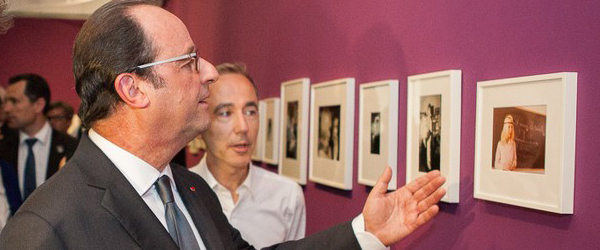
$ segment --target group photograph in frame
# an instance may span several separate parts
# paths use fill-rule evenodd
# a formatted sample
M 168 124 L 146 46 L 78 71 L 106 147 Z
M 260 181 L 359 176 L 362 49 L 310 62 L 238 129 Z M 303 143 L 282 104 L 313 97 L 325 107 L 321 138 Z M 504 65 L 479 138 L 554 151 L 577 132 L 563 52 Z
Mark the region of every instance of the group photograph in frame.
M 263 100 L 264 104 L 264 110 L 262 114 L 260 114 L 260 123 L 264 124 L 263 129 L 264 132 L 263 137 L 264 137 L 262 145 L 263 146 L 262 153 L 262 162 L 270 164 L 278 164 L 279 156 L 279 124 L 280 120 L 279 117 L 280 99 L 276 97 L 272 98 L 268 98 Z
M 325 185 L 345 190 L 352 190 L 352 184 L 353 156 L 354 126 L 354 106 L 355 82 L 354 78 L 344 78 L 311 85 L 310 114 L 311 112 L 310 127 L 309 168 L 309 180 Z
M 447 70 L 410 76 L 408 77 L 407 104 L 407 130 L 406 183 L 411 181 L 433 170 L 439 170 L 447 180 L 443 187 L 448 191 L 441 201 L 451 203 L 459 203 L 461 120 L 461 102 L 462 74 L 460 70 Z
M 388 185 L 388 190 L 395 190 L 397 187 L 397 154 L 398 132 L 398 80 L 386 80 L 368 83 L 359 84 L 359 124 L 358 147 L 358 183 L 373 187 L 387 166 L 390 166 L 392 170 L 392 178 Z
M 251 160 L 256 161 L 262 161 L 263 159 L 264 142 L 265 138 L 264 134 L 265 126 L 262 121 L 262 117 L 259 123 L 259 128 L 256 141 L 254 147 L 253 152 L 251 156 Z M 258 104 L 259 117 L 260 116 L 262 116 L 265 112 L 266 103 L 262 100 L 260 100 Z
M 279 149 L 280 153 L 279 167 L 278 170 L 279 174 L 290 178 L 302 185 L 306 185 L 307 179 L 308 138 L 308 129 L 309 125 L 308 121 L 310 80 L 307 78 L 302 78 L 283 82 L 281 86 L 280 114 L 281 119 L 280 126 L 280 137 L 281 141 Z
M 573 214 L 575 144 L 577 73 L 572 72 L 556 73 L 477 82 L 477 99 L 474 197 L 480 199 L 562 214 Z

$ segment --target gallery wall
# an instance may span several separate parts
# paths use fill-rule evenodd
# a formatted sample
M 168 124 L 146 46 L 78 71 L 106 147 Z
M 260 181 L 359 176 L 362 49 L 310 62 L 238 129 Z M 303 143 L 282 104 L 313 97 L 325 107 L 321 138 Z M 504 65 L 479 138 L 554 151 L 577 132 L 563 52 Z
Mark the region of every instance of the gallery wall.
M 182 18 L 187 25 L 201 55 L 215 64 L 227 61 L 245 61 L 258 84 L 260 98 L 279 96 L 279 83 L 288 80 L 307 76 L 314 83 L 345 77 L 356 77 L 356 84 L 392 78 L 400 80 L 398 183 L 404 184 L 406 153 L 406 78 L 410 75 L 450 69 L 463 70 L 460 204 L 440 204 L 441 211 L 435 219 L 391 249 L 593 249 L 600 245 L 596 232 L 600 217 L 596 210 L 600 203 L 596 189 L 600 170 L 596 165 L 600 160 L 596 147 L 600 137 L 595 125 L 600 117 L 599 95 L 600 63 L 600 2 L 588 0 L 564 1 L 413 1 L 319 1 L 303 2 L 267 0 L 261 1 L 192 1 L 170 0 L 165 7 Z M 558 72 L 578 71 L 578 96 L 574 215 L 560 215 L 475 199 L 473 195 L 476 89 L 476 81 Z M 17 19 L 14 28 L 0 37 L 0 85 L 5 86 L 9 76 L 25 72 L 37 72 L 48 78 L 54 99 L 79 104 L 74 89 L 70 57 L 74 38 L 83 22 L 45 19 Z M 370 189 L 357 183 L 357 156 L 354 157 L 353 191 L 343 191 L 309 182 L 304 189 L 307 207 L 307 234 L 312 234 L 331 225 L 349 220 L 359 213 Z M 275 171 L 276 166 L 264 166 Z
M 460 204 L 441 204 L 441 212 L 434 220 L 397 245 L 394 249 L 595 249 L 600 242 L 594 230 L 600 222 L 596 209 L 600 204 L 596 190 L 600 169 L 594 166 L 600 159 L 595 149 L 600 134 L 595 131 L 600 112 L 598 103 L 600 66 L 600 1 L 413 1 L 284 1 L 228 1 L 222 4 L 217 61 L 245 61 L 259 86 L 261 98 L 279 96 L 279 83 L 306 76 L 314 83 L 345 77 L 355 77 L 357 86 L 362 83 L 393 78 L 400 80 L 399 112 L 398 183 L 404 184 L 406 155 L 406 78 L 410 75 L 458 68 L 463 71 Z M 579 72 L 574 215 L 561 215 L 474 199 L 473 195 L 476 93 L 476 81 L 550 73 L 564 71 Z M 354 157 L 354 189 L 348 192 L 326 187 L 309 182 L 305 189 L 308 218 L 308 235 L 360 213 L 369 189 L 357 183 L 357 157 Z

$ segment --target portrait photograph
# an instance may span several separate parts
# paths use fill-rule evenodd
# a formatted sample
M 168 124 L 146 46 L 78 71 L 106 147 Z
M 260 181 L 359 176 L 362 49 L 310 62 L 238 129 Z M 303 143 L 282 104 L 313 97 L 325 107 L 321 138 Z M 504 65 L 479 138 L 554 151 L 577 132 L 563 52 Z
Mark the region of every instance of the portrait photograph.
M 280 115 L 281 119 L 279 131 L 280 139 L 279 147 L 280 149 L 278 171 L 280 175 L 290 178 L 303 186 L 307 183 L 309 123 L 309 105 L 310 81 L 307 77 L 283 82 L 281 85 Z
M 359 114 L 358 145 L 358 183 L 369 186 L 374 186 L 380 176 L 388 165 L 392 168 L 392 178 L 388 185 L 388 190 L 395 190 L 397 187 L 397 165 L 398 131 L 398 80 L 392 79 L 359 84 Z
M 442 95 L 432 95 L 430 96 L 422 96 L 420 103 L 420 115 L 419 126 L 420 130 L 419 137 L 419 172 L 429 172 L 433 170 L 440 170 L 440 161 L 441 123 L 442 118 L 441 105 Z
M 298 131 L 298 101 L 291 101 L 286 103 L 285 111 L 286 109 L 287 111 L 285 123 L 285 137 L 284 135 L 285 141 L 285 157 L 292 159 L 297 159 L 298 139 L 297 141 Z
M 379 112 L 372 112 L 371 114 L 371 118 L 370 145 L 370 153 L 373 154 L 380 154 L 380 144 L 381 118 L 381 113 Z
M 477 94 L 475 148 L 474 198 L 562 214 L 573 214 L 575 153 L 575 139 L 577 96 L 577 73 L 573 72 L 556 73 L 481 81 L 477 82 Z
M 311 85 L 310 112 L 309 168 L 308 178 L 312 181 L 321 184 L 345 190 L 352 190 L 352 184 L 354 132 L 354 110 L 355 82 L 354 78 L 344 78 L 318 83 Z
M 279 98 L 268 98 L 263 100 L 264 102 L 264 112 L 260 116 L 260 123 L 262 123 L 264 134 L 262 155 L 262 161 L 266 163 L 273 164 L 278 164 L 279 156 L 279 146 L 278 148 L 279 140 L 279 135 L 278 131 L 279 127 Z
M 500 108 L 494 108 L 493 125 L 493 136 L 492 155 L 494 156 L 492 164 L 492 168 L 498 170 L 523 172 L 543 174 L 545 171 L 545 157 L 546 105 L 540 105 L 538 106 L 531 106 Z
M 336 105 L 334 106 L 319 107 L 319 116 L 318 139 L 319 137 L 318 146 L 318 151 L 317 155 L 320 157 L 338 161 L 340 160 L 339 155 L 339 145 L 340 139 L 339 135 L 340 127 L 340 105 Z
M 459 203 L 460 180 L 461 114 L 462 72 L 458 70 L 448 70 L 408 76 L 407 106 L 406 183 L 435 170 L 439 170 L 447 180 L 443 187 L 447 190 L 446 195 L 441 199 L 446 203 Z

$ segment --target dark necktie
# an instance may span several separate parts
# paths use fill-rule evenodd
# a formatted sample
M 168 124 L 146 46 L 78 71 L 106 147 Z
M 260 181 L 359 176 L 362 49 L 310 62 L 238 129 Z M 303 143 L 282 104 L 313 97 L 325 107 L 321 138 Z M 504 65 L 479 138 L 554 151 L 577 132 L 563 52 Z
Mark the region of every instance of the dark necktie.
M 165 215 L 169 234 L 182 250 L 200 250 L 198 243 L 192 230 L 187 220 L 184 215 L 175 203 L 173 194 L 171 188 L 169 177 L 163 174 L 157 181 L 155 185 L 158 193 L 165 206 Z
M 37 185 L 36 182 L 36 166 L 35 159 L 33 151 L 33 146 L 37 141 L 36 137 L 24 140 L 28 147 L 28 152 L 25 164 L 24 188 L 24 196 L 23 200 L 25 200 L 35 189 Z

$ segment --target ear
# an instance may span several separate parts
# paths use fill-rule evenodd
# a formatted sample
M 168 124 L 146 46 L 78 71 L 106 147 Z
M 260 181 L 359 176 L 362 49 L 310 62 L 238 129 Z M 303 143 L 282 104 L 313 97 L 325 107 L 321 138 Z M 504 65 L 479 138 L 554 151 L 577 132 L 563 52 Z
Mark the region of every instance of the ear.
M 35 109 L 37 113 L 43 113 L 44 109 L 44 108 L 46 105 L 46 100 L 44 98 L 40 97 L 35 101 L 33 103 L 34 109 Z
M 149 104 L 149 99 L 145 91 L 141 86 L 142 81 L 137 77 L 133 74 L 127 73 L 122 74 L 118 75 L 114 82 L 115 88 L 118 94 L 123 101 L 129 106 L 135 108 L 146 108 Z

